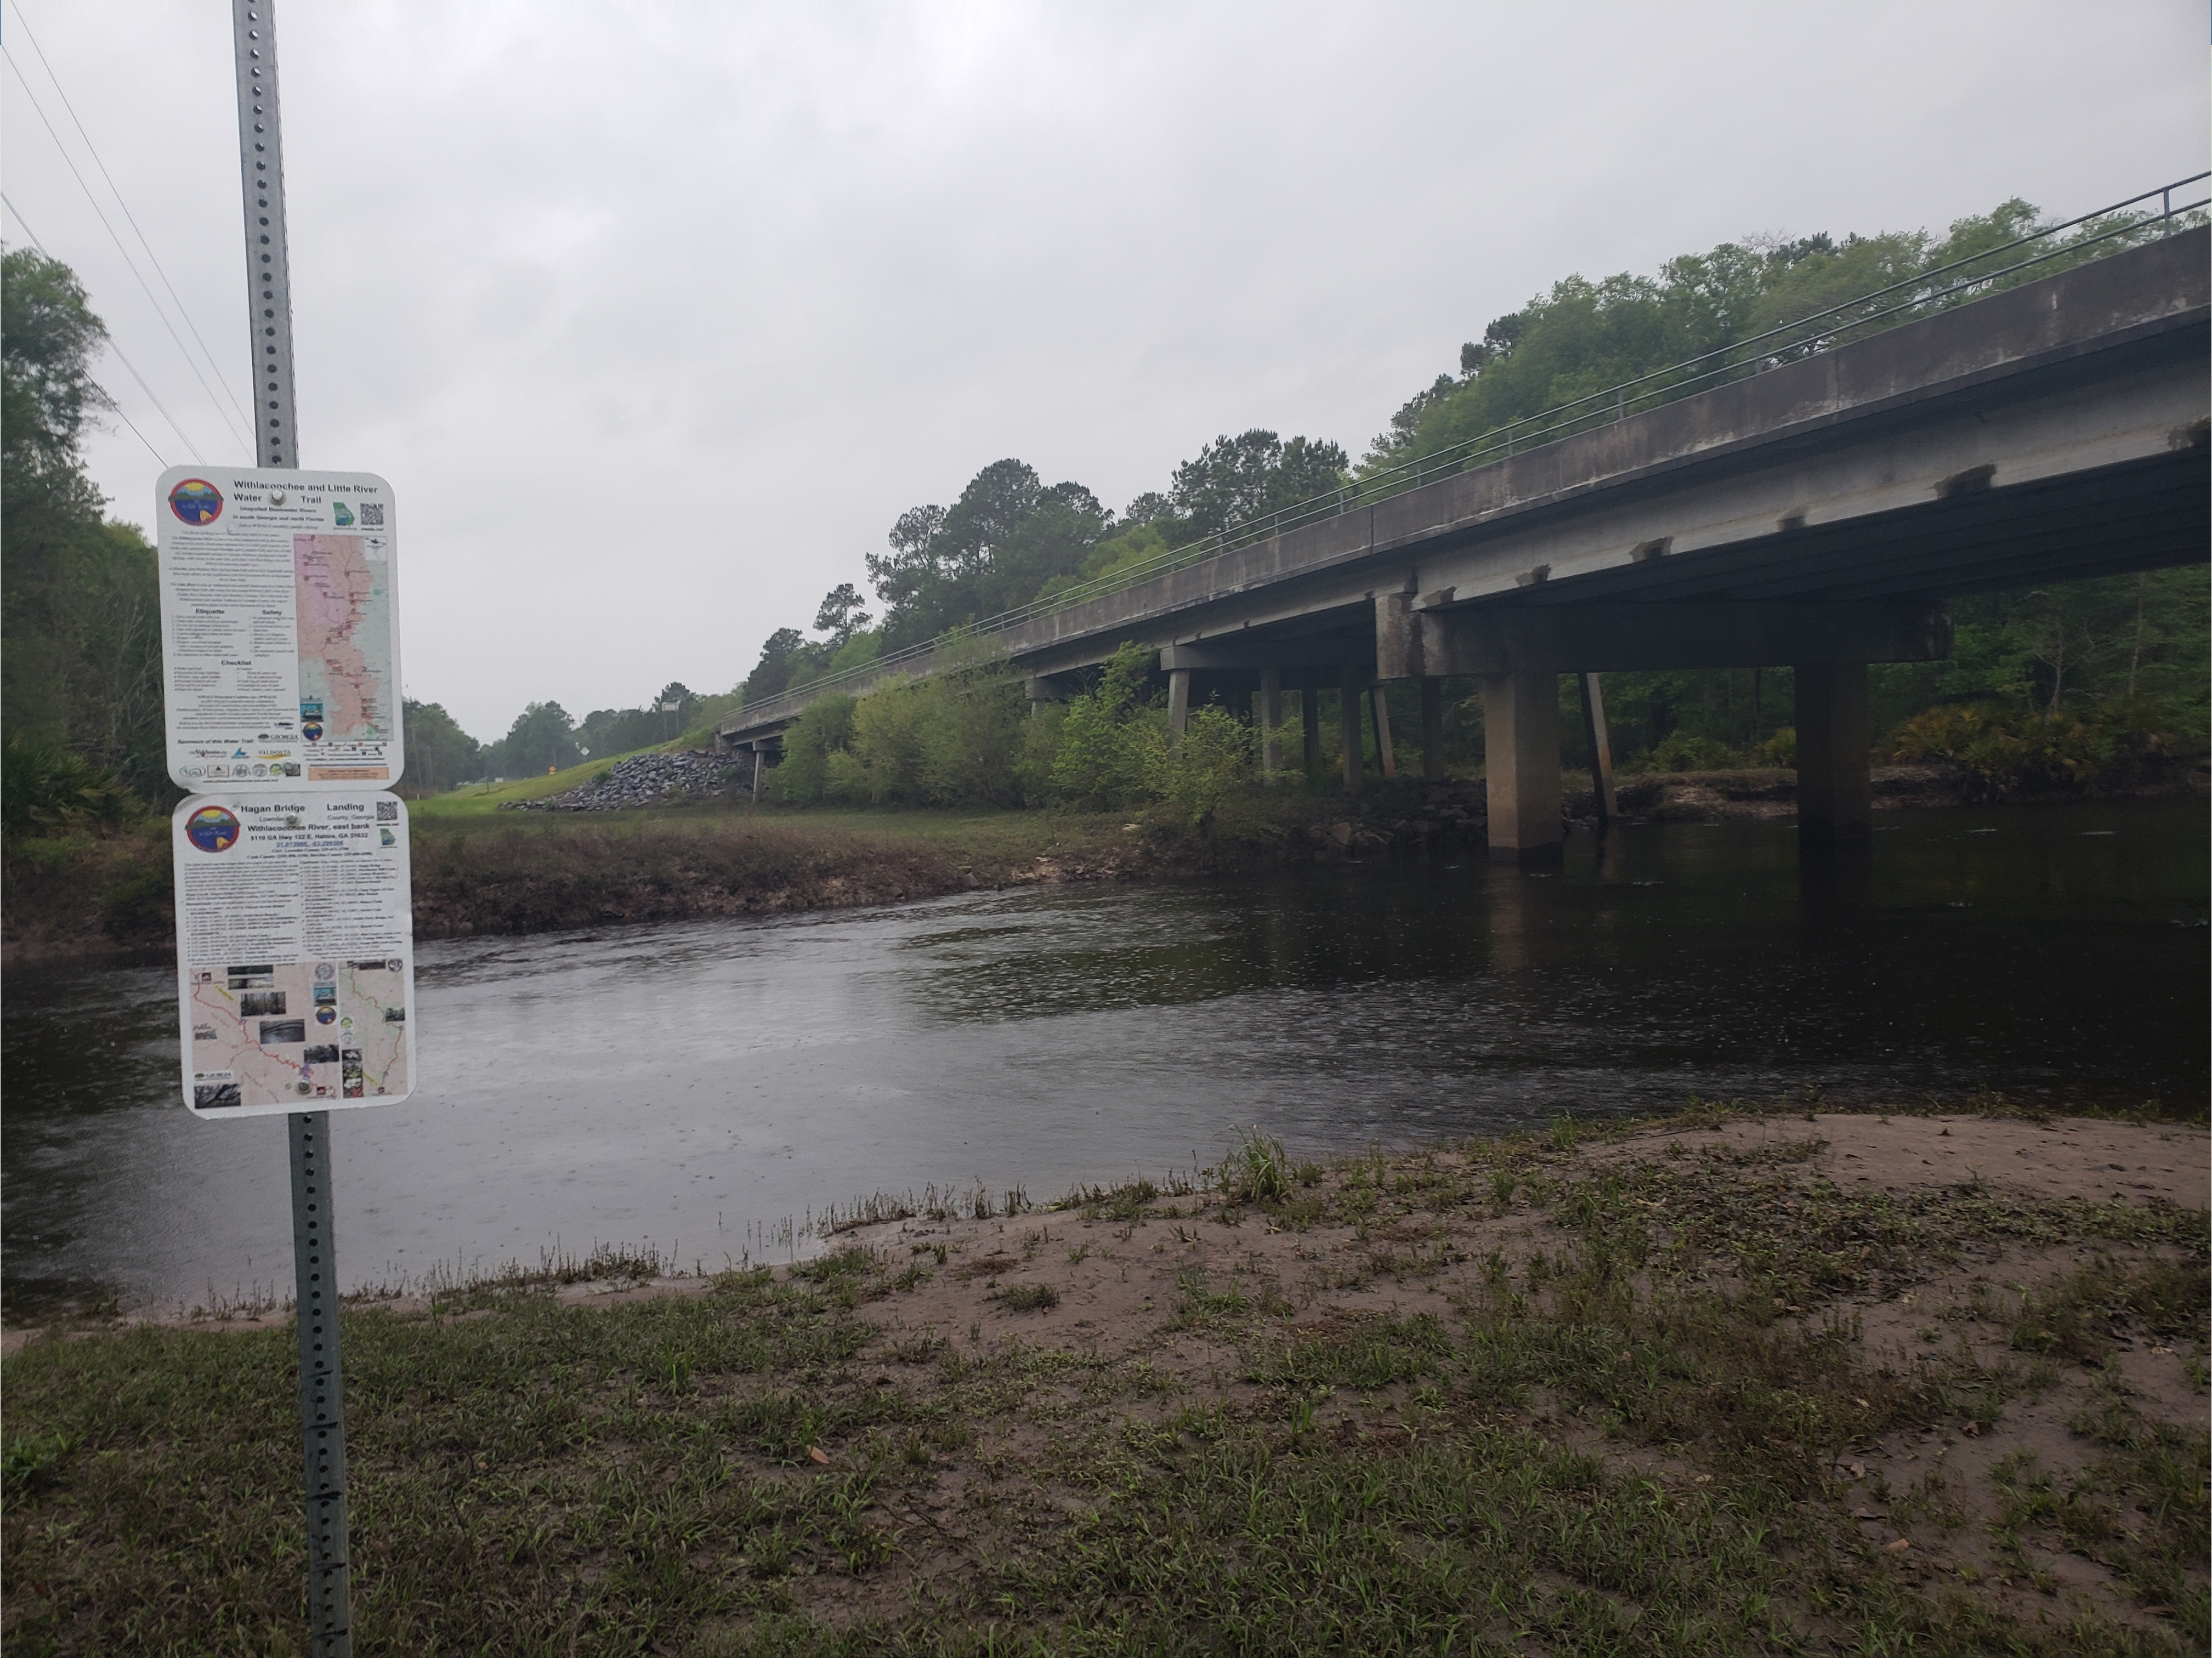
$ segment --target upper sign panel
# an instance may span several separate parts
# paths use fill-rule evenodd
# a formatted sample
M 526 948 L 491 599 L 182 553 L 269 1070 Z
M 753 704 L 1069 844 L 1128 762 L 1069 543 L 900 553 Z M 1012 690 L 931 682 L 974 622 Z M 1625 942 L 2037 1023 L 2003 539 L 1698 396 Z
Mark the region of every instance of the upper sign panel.
M 191 792 L 297 788 L 303 782 L 386 786 L 400 778 L 404 760 L 397 598 L 397 515 L 389 483 L 371 473 L 176 466 L 161 475 L 157 500 L 169 775 Z

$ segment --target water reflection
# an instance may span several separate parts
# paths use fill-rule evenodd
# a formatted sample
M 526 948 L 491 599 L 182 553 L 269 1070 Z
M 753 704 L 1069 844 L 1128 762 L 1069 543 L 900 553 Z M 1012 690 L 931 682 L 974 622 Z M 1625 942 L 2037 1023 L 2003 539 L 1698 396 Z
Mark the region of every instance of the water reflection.
M 448 943 L 423 950 L 418 998 L 424 1091 L 407 1104 L 337 1116 L 340 1250 L 350 1281 L 604 1239 L 647 1241 L 711 1263 L 746 1249 L 749 1224 L 881 1187 L 975 1180 L 1035 1192 L 1214 1157 L 1230 1125 L 1260 1121 L 1303 1147 L 1346 1146 L 1539 1121 L 1556 1113 L 1663 1109 L 1691 1094 L 1767 1095 L 1814 1082 L 1845 1098 L 1996 1090 L 2055 1104 L 2205 1097 L 2206 807 L 2187 802 L 1998 813 L 1928 812 L 1886 819 L 1869 858 L 1802 870 L 1789 825 L 1643 827 L 1572 843 L 1559 871 L 1494 870 L 1479 862 L 1321 866 L 1237 884 L 987 894 L 876 912 Z M 195 1124 L 177 1107 L 172 975 L 137 969 L 9 975 L 0 1169 L 7 1295 L 16 1307 L 114 1289 L 133 1302 L 286 1279 L 289 1240 L 282 1133 L 275 1122 Z

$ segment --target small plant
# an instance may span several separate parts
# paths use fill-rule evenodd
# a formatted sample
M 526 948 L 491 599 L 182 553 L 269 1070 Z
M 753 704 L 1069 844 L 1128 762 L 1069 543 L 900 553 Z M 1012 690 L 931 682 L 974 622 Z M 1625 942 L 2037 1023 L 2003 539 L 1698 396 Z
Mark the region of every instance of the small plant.
M 1578 1138 L 1578 1129 L 1573 1117 L 1567 1115 L 1553 1118 L 1549 1126 L 1549 1142 L 1554 1151 L 1567 1152 L 1575 1149 Z
M 1004 1292 L 1002 1298 L 1010 1309 L 1017 1312 L 1044 1309 L 1056 1306 L 1060 1299 L 1058 1291 L 1048 1283 L 1033 1282 L 1011 1285 Z
M 1290 1163 L 1282 1142 L 1255 1128 L 1240 1133 L 1238 1144 L 1230 1151 L 1218 1170 L 1218 1181 L 1225 1196 L 1232 1201 L 1271 1204 L 1284 1198 L 1291 1184 Z
M 671 1395 L 679 1394 L 687 1389 L 691 1376 L 692 1365 L 689 1355 L 678 1348 L 672 1340 L 664 1339 L 659 1345 L 653 1373 L 656 1381 L 662 1382 Z

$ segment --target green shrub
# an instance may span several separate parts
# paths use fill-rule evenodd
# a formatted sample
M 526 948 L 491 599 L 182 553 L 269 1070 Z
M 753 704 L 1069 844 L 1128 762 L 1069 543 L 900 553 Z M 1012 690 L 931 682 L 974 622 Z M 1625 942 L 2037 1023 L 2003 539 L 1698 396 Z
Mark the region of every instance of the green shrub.
M 2176 746 L 2191 746 L 2195 732 L 2181 732 L 2167 711 L 2136 699 L 2112 698 L 2081 714 L 2041 712 L 1997 701 L 1937 706 L 1905 721 L 1897 732 L 1893 751 L 1899 760 L 1949 762 L 1965 770 L 1977 793 L 1990 799 L 2019 790 L 2073 792 L 2095 786 L 2124 786 L 2173 767 Z
M 782 762 L 769 773 L 763 789 L 770 798 L 796 804 L 817 804 L 825 798 L 830 778 L 829 756 L 848 746 L 855 718 L 856 701 L 849 695 L 828 691 L 810 702 L 784 736 Z
M 1108 659 L 1097 686 L 1070 704 L 1059 722 L 1056 748 L 1048 774 L 1053 792 L 1070 803 L 1096 810 L 1111 810 L 1133 805 L 1151 798 L 1147 764 L 1159 744 L 1147 681 L 1156 653 L 1146 647 L 1127 641 Z
M 1210 706 L 1191 711 L 1180 743 L 1155 739 L 1146 756 L 1146 779 L 1152 793 L 1179 817 L 1202 831 L 1209 825 L 1224 799 L 1253 776 L 1255 747 L 1252 730 L 1224 708 Z
M 9 733 L 0 744 L 0 817 L 10 839 L 26 832 L 95 824 L 118 825 L 137 815 L 142 808 L 134 795 L 112 774 L 70 749 Z
M 1678 729 L 1662 740 L 1647 756 L 1646 765 L 1651 771 L 1680 772 L 1718 769 L 1730 765 L 1734 756 L 1725 745 L 1711 738 Z

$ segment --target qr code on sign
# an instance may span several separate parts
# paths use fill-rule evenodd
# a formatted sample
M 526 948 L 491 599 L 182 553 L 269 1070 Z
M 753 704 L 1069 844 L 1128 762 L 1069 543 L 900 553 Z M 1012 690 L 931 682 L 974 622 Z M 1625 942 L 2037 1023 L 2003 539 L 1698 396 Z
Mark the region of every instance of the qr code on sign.
M 377 821 L 381 822 L 392 822 L 398 820 L 398 808 L 396 801 L 379 801 L 375 803 Z
M 359 515 L 362 525 L 365 527 L 382 527 L 385 523 L 385 506 L 381 503 L 362 503 L 359 509 Z

